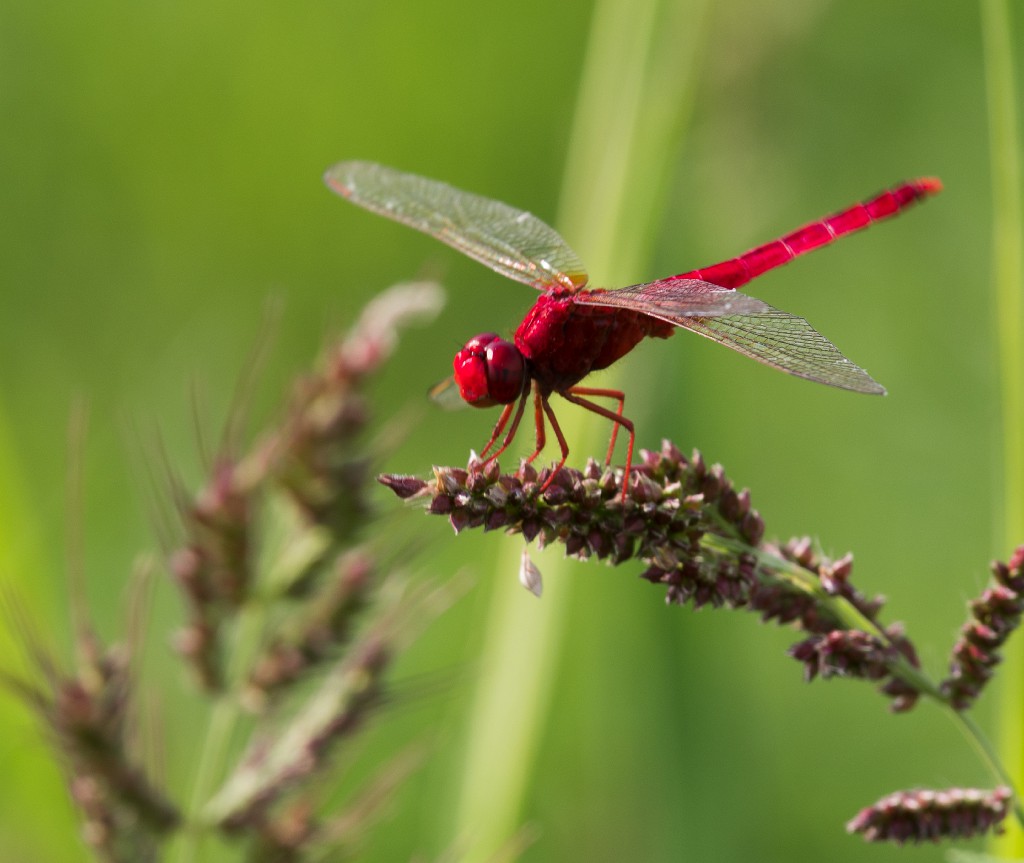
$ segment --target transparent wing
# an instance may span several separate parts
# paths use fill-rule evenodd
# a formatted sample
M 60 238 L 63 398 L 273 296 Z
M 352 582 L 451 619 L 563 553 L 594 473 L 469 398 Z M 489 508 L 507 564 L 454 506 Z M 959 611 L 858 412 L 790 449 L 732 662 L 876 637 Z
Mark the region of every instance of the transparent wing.
M 804 319 L 777 309 L 756 298 L 706 282 L 686 278 L 673 277 L 659 281 L 610 291 L 596 290 L 579 292 L 574 298 L 576 303 L 624 308 L 644 313 L 697 333 L 767 365 L 793 375 L 835 387 L 869 394 L 884 394 L 886 390 L 862 369 L 850 361 L 827 339 L 819 333 Z
M 691 279 L 671 278 L 650 283 L 612 290 L 589 290 L 578 293 L 574 298 L 574 302 L 585 304 L 629 309 L 641 312 L 679 326 L 688 326 L 693 317 L 716 317 L 728 315 L 750 315 L 773 310 L 767 303 L 738 291 L 721 287 L 707 282 Z
M 468 403 L 462 399 L 453 376 L 452 375 L 431 387 L 428 394 L 432 401 L 447 410 L 454 410 L 468 407 Z
M 755 314 L 707 318 L 694 318 L 680 324 L 684 328 L 718 342 L 762 363 L 798 377 L 839 388 L 869 394 L 885 394 L 885 389 L 859 367 L 844 356 L 835 346 L 800 317 L 769 307 L 768 311 Z
M 338 194 L 369 210 L 431 235 L 505 276 L 543 290 L 556 286 L 575 291 L 587 284 L 588 276 L 578 256 L 553 229 L 531 214 L 493 200 L 457 189 L 444 183 L 405 173 L 375 163 L 353 161 L 336 164 L 325 173 L 324 182 Z

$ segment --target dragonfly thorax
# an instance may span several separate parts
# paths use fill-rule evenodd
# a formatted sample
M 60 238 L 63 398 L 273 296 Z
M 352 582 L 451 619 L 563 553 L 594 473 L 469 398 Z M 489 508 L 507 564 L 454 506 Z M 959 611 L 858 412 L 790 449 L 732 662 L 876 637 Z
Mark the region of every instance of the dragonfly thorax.
M 493 333 L 484 333 L 471 338 L 456 355 L 453 362 L 454 378 L 462 398 L 472 406 L 483 407 L 512 403 L 521 395 L 527 378 L 524 358 L 516 346 Z

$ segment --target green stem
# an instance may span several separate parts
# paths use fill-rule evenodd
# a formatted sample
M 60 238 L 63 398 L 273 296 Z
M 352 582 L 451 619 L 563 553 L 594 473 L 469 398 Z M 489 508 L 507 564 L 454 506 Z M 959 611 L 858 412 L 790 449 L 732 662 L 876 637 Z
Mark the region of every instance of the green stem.
M 176 859 L 181 863 L 200 861 L 203 843 L 208 833 L 208 828 L 200 819 L 200 814 L 221 771 L 237 717 L 237 703 L 231 695 L 223 694 L 216 702 L 211 712 L 204 739 L 199 751 L 199 760 L 186 812 L 184 835 L 177 849 Z
M 260 640 L 265 620 L 265 606 L 260 602 L 251 602 L 240 610 L 231 643 L 226 647 L 229 658 L 228 690 L 218 698 L 212 709 L 203 741 L 199 749 L 199 758 L 185 814 L 185 828 L 173 858 L 180 863 L 198 863 L 201 859 L 202 847 L 212 828 L 201 815 L 223 773 L 237 725 L 242 714 L 235 684 L 242 669 L 246 668 Z
M 889 663 L 889 672 L 944 708 L 949 717 L 971 742 L 997 781 L 1011 788 L 1016 788 L 1015 782 L 1000 760 L 995 749 L 975 722 L 965 711 L 956 709 L 935 682 L 919 668 L 914 666 L 902 655 Z M 759 562 L 783 576 L 789 584 L 810 594 L 833 614 L 844 628 L 869 633 L 886 644 L 890 638 L 871 620 L 845 599 L 826 593 L 814 575 L 796 563 L 756 551 Z M 1014 790 L 1014 816 L 1024 825 L 1024 810 L 1016 790 Z
M 891 644 L 890 638 L 881 628 L 846 599 L 828 593 L 813 574 L 798 564 L 765 551 L 752 548 L 740 539 L 708 534 L 702 540 L 703 545 L 718 552 L 753 554 L 762 568 L 769 570 L 792 587 L 813 597 L 816 603 L 827 610 L 841 628 L 869 633 L 884 644 Z M 888 666 L 893 675 L 906 682 L 917 691 L 948 707 L 949 703 L 937 684 L 920 669 L 911 664 L 906 658 L 900 655 L 889 662 Z
M 707 534 L 703 541 L 708 547 L 718 551 L 742 552 L 754 555 L 762 567 L 771 571 L 795 588 L 809 594 L 826 608 L 844 629 L 854 629 L 869 633 L 884 643 L 889 643 L 888 635 L 847 600 L 827 593 L 813 574 L 797 564 L 769 553 L 745 546 L 741 540 Z M 963 711 L 956 710 L 935 682 L 925 673 L 911 664 L 905 657 L 899 656 L 888 664 L 890 672 L 942 707 L 975 748 L 997 781 L 1014 790 L 1015 784 L 995 749 L 971 717 Z M 1013 812 L 1019 823 L 1024 827 L 1024 807 L 1015 790 Z
M 1000 760 L 997 752 L 973 720 L 968 714 L 950 709 L 950 717 L 957 726 L 978 752 L 982 759 L 999 782 L 1014 790 L 1014 782 Z M 1013 794 L 1013 811 L 1019 825 L 1024 825 L 1024 806 L 1015 790 Z

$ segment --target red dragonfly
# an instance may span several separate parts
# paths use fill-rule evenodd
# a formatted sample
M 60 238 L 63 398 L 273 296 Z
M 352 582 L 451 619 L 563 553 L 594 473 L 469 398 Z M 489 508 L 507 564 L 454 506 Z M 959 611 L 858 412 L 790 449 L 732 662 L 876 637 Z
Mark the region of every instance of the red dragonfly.
M 804 320 L 735 290 L 752 279 L 803 254 L 899 212 L 915 202 L 942 190 L 938 178 L 915 179 L 719 264 L 648 283 L 612 290 L 587 288 L 588 276 L 579 258 L 557 232 L 532 214 L 442 183 L 369 162 L 338 163 L 325 173 L 325 182 L 334 191 L 358 205 L 433 236 L 501 274 L 543 292 L 517 329 L 511 343 L 491 331 L 471 338 L 453 359 L 454 376 L 431 391 L 439 401 L 447 401 L 454 382 L 463 401 L 476 407 L 505 406 L 481 455 L 486 456 L 505 432 L 502 442 L 486 461 L 497 459 L 512 442 L 532 393 L 537 446 L 528 461 L 534 461 L 545 445 L 545 415 L 558 441 L 562 458 L 540 490 L 550 484 L 568 457 L 569 449 L 549 402 L 553 393 L 614 423 L 606 463 L 610 463 L 620 425 L 629 435 L 624 477 L 629 477 L 635 437 L 634 423 L 623 415 L 625 394 L 619 390 L 577 386 L 590 372 L 604 369 L 629 352 L 645 337 L 668 338 L 677 326 L 695 332 L 783 372 L 835 387 L 870 394 L 884 394 L 886 390 Z M 616 401 L 616 411 L 591 401 L 595 397 Z

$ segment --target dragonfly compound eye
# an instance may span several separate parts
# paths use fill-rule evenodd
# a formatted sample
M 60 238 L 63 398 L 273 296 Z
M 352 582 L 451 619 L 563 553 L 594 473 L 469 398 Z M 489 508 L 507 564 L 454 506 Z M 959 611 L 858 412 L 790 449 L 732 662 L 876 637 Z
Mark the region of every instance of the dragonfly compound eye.
M 469 404 L 479 407 L 486 407 L 513 402 L 521 393 L 524 379 L 524 364 L 522 356 L 515 346 L 492 333 L 485 333 L 470 339 L 456 355 L 453 362 L 454 375 L 461 397 Z
M 501 404 L 507 404 L 516 400 L 522 392 L 524 377 L 524 363 L 523 356 L 515 345 L 502 339 L 496 339 L 487 346 L 485 356 L 489 393 L 492 399 Z

